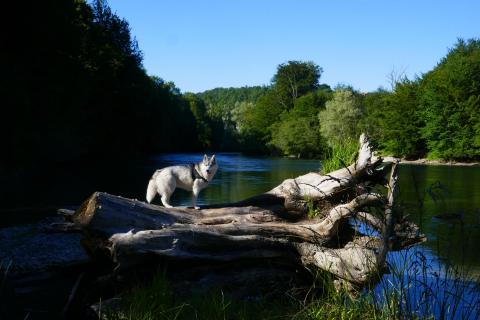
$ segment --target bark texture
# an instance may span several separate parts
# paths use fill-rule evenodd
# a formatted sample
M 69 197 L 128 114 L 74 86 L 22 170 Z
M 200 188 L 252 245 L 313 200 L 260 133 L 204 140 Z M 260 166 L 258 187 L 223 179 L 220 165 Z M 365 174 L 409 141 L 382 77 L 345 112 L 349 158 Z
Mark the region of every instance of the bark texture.
M 230 272 L 243 281 L 257 277 L 268 279 L 267 274 L 281 274 L 306 270 L 312 273 L 327 272 L 344 282 L 358 286 L 362 286 L 376 280 L 384 269 L 387 252 L 393 249 L 397 250 L 424 240 L 415 225 L 408 223 L 395 215 L 394 204 L 397 174 L 397 162 L 387 162 L 374 155 L 368 137 L 361 135 L 357 161 L 349 166 L 325 175 L 312 172 L 293 179 L 288 179 L 266 193 L 234 203 L 207 206 L 199 210 L 184 208 L 166 208 L 99 192 L 94 193 L 77 211 L 71 218 L 73 223 L 84 230 L 85 238 L 84 244 L 94 258 L 100 256 L 113 262 L 116 272 L 123 272 L 157 261 L 168 261 L 192 270 L 194 265 L 202 265 L 204 274 L 210 281 L 219 283 L 232 281 L 232 276 L 221 276 Z M 375 230 L 372 235 L 366 235 L 354 230 L 349 223 L 354 218 Z M 378 183 L 386 187 L 386 196 L 370 191 Z M 308 218 L 308 208 L 316 207 L 321 213 L 313 218 Z M 390 172 L 389 179 L 384 178 Z

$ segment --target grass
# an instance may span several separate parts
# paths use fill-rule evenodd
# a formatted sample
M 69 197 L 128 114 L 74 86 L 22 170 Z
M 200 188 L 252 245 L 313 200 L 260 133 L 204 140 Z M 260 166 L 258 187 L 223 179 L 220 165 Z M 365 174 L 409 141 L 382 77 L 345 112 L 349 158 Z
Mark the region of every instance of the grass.
M 341 143 L 337 143 L 331 146 L 330 147 L 325 159 L 322 159 L 322 171 L 321 169 L 322 174 L 326 174 L 333 171 L 346 167 L 355 161 L 358 153 L 359 146 L 358 141 L 352 139 L 348 139 Z
M 315 217 L 322 215 L 323 212 L 322 212 L 321 208 L 316 207 L 315 203 L 311 197 L 307 196 L 305 196 L 304 199 L 306 201 L 307 207 L 307 214 L 308 218 L 312 219 Z
M 242 300 L 228 297 L 221 291 L 212 291 L 203 295 L 193 295 L 187 298 L 179 299 L 173 295 L 169 285 L 163 274 L 158 274 L 149 285 L 136 287 L 124 296 L 121 308 L 112 312 L 107 312 L 106 319 L 112 320 L 137 319 L 141 320 L 188 319 L 210 319 L 214 320 L 235 319 L 241 320 L 258 319 L 331 320 L 331 319 L 360 320 L 409 319 L 422 318 L 408 310 L 402 309 L 401 295 L 398 290 L 388 290 L 388 295 L 380 299 L 374 295 L 374 291 L 366 291 L 357 299 L 352 299 L 345 293 L 336 291 L 331 281 L 324 281 L 323 293 L 317 297 L 307 301 L 287 295 L 276 300 L 256 300 L 246 299 Z
M 348 139 L 340 143 L 336 143 L 330 146 L 325 158 L 321 160 L 322 167 L 321 170 L 321 174 L 327 174 L 334 171 L 339 169 L 348 167 L 349 164 L 354 163 L 358 155 L 358 151 L 359 145 L 358 141 L 353 139 Z M 314 201 L 307 196 L 304 200 L 306 201 L 308 209 L 308 217 L 313 218 L 318 216 L 322 214 L 322 209 L 315 207 Z
M 159 272 L 154 278 L 150 284 L 135 287 L 123 297 L 120 309 L 114 311 L 110 310 L 105 312 L 106 318 L 110 320 L 131 319 L 139 320 L 194 319 L 209 319 L 213 320 L 236 319 L 240 320 L 257 319 L 290 319 L 293 311 L 299 310 L 293 305 L 298 302 L 292 300 L 272 303 L 268 301 L 251 299 L 245 299 L 241 300 L 228 297 L 220 290 L 215 290 L 201 294 L 193 294 L 186 298 L 175 297 L 170 286 L 163 273 Z
M 322 288 L 327 289 L 321 297 L 307 302 L 286 295 L 276 300 L 235 299 L 227 296 L 221 291 L 214 291 L 201 295 L 194 295 L 180 300 L 174 296 L 164 275 L 159 273 L 149 285 L 136 287 L 124 296 L 122 305 L 119 310 L 106 312 L 106 318 L 110 320 L 131 319 L 145 320 L 184 319 L 209 319 L 213 320 L 236 319 L 240 320 L 257 319 L 339 319 L 393 319 L 366 299 L 351 300 L 347 295 L 337 292 L 332 285 Z
M 109 313 L 106 319 L 138 319 L 142 320 L 171 319 L 288 319 L 300 320 L 355 319 L 377 320 L 395 319 L 480 319 L 480 295 L 479 280 L 466 270 L 433 260 L 437 258 L 426 255 L 424 247 L 417 247 L 389 254 L 389 274 L 384 275 L 375 287 L 364 289 L 357 298 L 353 299 L 347 294 L 336 290 L 331 277 L 316 277 L 310 292 L 317 292 L 316 296 L 310 295 L 306 298 L 298 295 L 284 294 L 275 300 L 249 297 L 243 299 L 233 298 L 220 290 L 211 291 L 205 294 L 193 294 L 188 297 L 179 297 L 175 296 L 163 272 L 158 273 L 150 284 L 136 287 L 124 295 L 121 308 Z

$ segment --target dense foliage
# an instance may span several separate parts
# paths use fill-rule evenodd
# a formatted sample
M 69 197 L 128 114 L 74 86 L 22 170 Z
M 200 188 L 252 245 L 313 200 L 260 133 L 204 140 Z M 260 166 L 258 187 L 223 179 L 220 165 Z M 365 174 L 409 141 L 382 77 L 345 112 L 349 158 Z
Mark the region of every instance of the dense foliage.
M 317 114 L 323 108 L 325 103 L 330 97 L 330 88 L 325 85 L 319 85 L 319 79 L 323 70 L 312 62 L 290 61 L 278 66 L 277 73 L 273 76 L 271 85 L 267 87 L 219 88 L 201 93 L 196 96 L 204 100 L 207 106 L 207 114 L 214 121 L 219 121 L 223 122 L 223 140 L 216 145 L 224 149 L 234 145 L 240 151 L 266 154 L 279 153 L 287 155 L 306 156 L 310 157 L 317 156 L 322 154 L 324 144 L 318 129 L 319 125 Z M 218 138 L 221 134 L 213 134 Z
M 363 108 L 358 95 L 348 88 L 338 88 L 333 95 L 333 97 L 330 101 L 326 102 L 325 109 L 319 112 L 318 116 L 321 122 L 320 129 L 321 133 L 326 139 L 330 145 L 335 145 L 346 141 L 355 140 L 360 133 L 358 122 L 361 118 L 363 113 Z
M 387 154 L 409 158 L 417 158 L 425 155 L 424 139 L 421 137 L 420 130 L 422 124 L 417 103 L 418 91 L 418 81 L 411 81 L 404 79 L 395 85 L 393 92 L 380 91 L 368 94 L 364 99 L 365 115 L 362 121 L 363 130 L 370 133 L 374 141 L 378 144 L 378 148 Z
M 307 156 L 311 157 L 321 155 L 324 145 L 320 136 L 317 115 L 329 98 L 330 88 L 325 85 L 320 85 L 319 80 L 322 72 L 321 68 L 311 62 L 290 61 L 279 65 L 276 73 L 272 79 L 272 83 L 255 104 L 251 104 L 242 109 L 237 116 L 240 121 L 239 132 L 245 150 L 264 153 L 280 153 L 286 155 Z
M 289 155 L 294 155 L 298 157 L 312 157 L 322 155 L 325 150 L 325 142 L 319 130 L 320 120 L 317 115 L 324 107 L 326 102 L 331 96 L 330 90 L 318 89 L 295 99 L 293 108 L 281 114 L 280 120 L 272 126 L 272 131 L 271 144 L 284 154 Z
M 248 130 L 245 125 L 251 111 L 255 106 L 258 100 L 266 94 L 268 88 L 261 86 L 254 86 L 252 87 L 230 88 L 217 88 L 205 91 L 196 95 L 200 99 L 205 102 L 207 116 L 212 124 L 213 128 L 213 136 L 215 148 L 220 150 L 237 151 L 241 150 L 246 151 L 254 151 L 257 145 L 256 141 L 252 141 L 249 136 Z
M 421 77 L 412 81 L 405 78 L 397 82 L 392 93 L 380 92 L 368 95 L 364 102 L 366 106 L 366 114 L 362 122 L 364 127 L 375 139 L 385 153 L 411 158 L 416 158 L 424 156 L 435 159 L 456 160 L 464 160 L 471 161 L 480 159 L 480 40 L 471 39 L 467 41 L 459 40 L 456 44 L 434 69 Z
M 394 84 L 393 89 L 361 94 L 348 87 L 339 87 L 332 91 L 328 85 L 319 84 L 323 69 L 309 61 L 289 61 L 278 66 L 269 86 L 215 89 L 196 94 L 191 93 L 181 94 L 173 83 L 148 75 L 142 65 L 142 54 L 131 35 L 128 23 L 113 13 L 104 0 L 98 0 L 89 4 L 82 0 L 34 2 L 25 8 L 21 3 L 14 3 L 18 17 L 16 26 L 6 33 L 2 63 L 2 91 L 4 112 L 0 135 L 4 152 L 1 162 L 18 165 L 83 159 L 114 158 L 118 159 L 166 151 L 226 150 L 305 157 L 325 157 L 332 153 L 332 149 L 352 140 L 362 131 L 369 133 L 383 153 L 410 158 L 424 157 L 459 160 L 480 160 L 480 40 L 460 40 L 433 70 L 413 80 L 402 78 Z
M 424 76 L 420 90 L 419 106 L 421 111 L 421 116 L 425 124 L 421 131 L 426 141 L 428 150 L 432 158 L 457 159 L 471 160 L 480 158 L 480 40 L 474 40 L 464 41 L 460 39 L 455 46 L 441 62 L 430 72 Z
M 205 120 L 200 114 L 191 112 L 195 107 L 183 97 L 174 85 L 156 77 L 148 77 L 142 65 L 142 55 L 135 40 L 131 37 L 128 23 L 114 14 L 104 1 L 98 0 L 89 5 L 85 1 L 67 0 L 44 2 L 33 2 L 28 5 L 14 2 L 14 13 L 18 13 L 16 24 L 6 35 L 4 42 L 6 58 L 2 60 L 2 95 L 4 99 L 4 110 L 1 136 L 4 156 L 1 162 L 18 165 L 103 157 L 114 158 L 118 161 L 127 157 L 161 151 L 182 150 L 197 150 L 209 146 L 209 132 L 196 122 Z

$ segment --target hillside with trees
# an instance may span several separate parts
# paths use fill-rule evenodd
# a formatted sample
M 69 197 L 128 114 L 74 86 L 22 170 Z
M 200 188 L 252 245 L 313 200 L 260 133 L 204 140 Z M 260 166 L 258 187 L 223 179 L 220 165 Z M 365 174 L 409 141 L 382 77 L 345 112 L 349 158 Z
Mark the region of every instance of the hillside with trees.
M 459 39 L 455 45 L 433 70 L 413 80 L 403 78 L 396 82 L 393 92 L 378 92 L 368 95 L 364 102 L 366 111 L 362 121 L 364 127 L 380 145 L 383 152 L 397 156 L 411 158 L 427 157 L 433 159 L 472 161 L 480 160 L 480 40 L 476 39 L 464 40 Z
M 361 93 L 349 86 L 338 86 L 332 91 L 329 86 L 318 84 L 323 70 L 313 62 L 291 61 L 279 65 L 270 85 L 263 88 L 262 95 L 255 95 L 256 99 L 238 98 L 245 89 L 220 89 L 209 91 L 208 100 L 215 110 L 229 110 L 222 116 L 215 116 L 216 121 L 222 121 L 224 128 L 232 128 L 239 150 L 264 154 L 279 154 L 288 156 L 325 158 L 331 156 L 335 149 L 346 147 L 362 132 L 367 132 L 382 153 L 410 159 L 426 157 L 432 159 L 466 161 L 480 160 L 480 41 L 476 39 L 464 40 L 460 39 L 433 70 L 412 80 L 405 77 L 394 79 L 391 90 L 380 89 L 375 92 Z M 221 108 L 211 102 L 223 100 L 219 98 L 213 99 L 211 94 L 223 90 L 238 91 L 237 97 L 227 104 L 230 108 Z
M 208 117 L 213 129 L 212 139 L 216 150 L 233 151 L 246 151 L 251 150 L 247 136 L 244 131 L 245 125 L 245 114 L 255 107 L 259 99 L 266 94 L 268 88 L 264 86 L 255 86 L 249 87 L 245 86 L 240 88 L 217 88 L 205 91 L 195 95 L 205 104 L 206 117 Z
M 218 88 L 199 93 L 181 93 L 174 83 L 147 74 L 142 64 L 142 53 L 130 32 L 129 23 L 112 12 L 105 0 L 94 1 L 90 4 L 84 1 L 56 1 L 46 3 L 34 2 L 25 10 L 15 3 L 19 18 L 14 32 L 7 33 L 3 63 L 2 89 L 5 115 L 0 134 L 5 155 L 0 162 L 9 166 L 17 166 L 93 159 L 142 157 L 161 152 L 184 151 L 239 151 L 258 154 L 318 158 L 331 154 L 333 148 L 358 136 L 359 132 L 367 132 L 383 153 L 408 158 L 428 157 L 438 159 L 475 161 L 480 159 L 480 43 L 479 39 L 459 40 L 433 70 L 413 79 L 401 78 L 394 82 L 391 91 L 382 89 L 375 92 L 361 93 L 348 86 L 339 86 L 333 90 L 327 85 L 319 83 L 323 69 L 311 61 L 290 61 L 279 64 L 269 85 L 237 88 Z

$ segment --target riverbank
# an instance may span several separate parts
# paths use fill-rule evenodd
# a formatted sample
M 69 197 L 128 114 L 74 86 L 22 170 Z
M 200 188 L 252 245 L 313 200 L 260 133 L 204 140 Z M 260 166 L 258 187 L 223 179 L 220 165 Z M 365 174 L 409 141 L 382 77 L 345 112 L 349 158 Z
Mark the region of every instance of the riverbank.
M 463 166 L 476 167 L 480 167 L 480 163 L 478 162 L 462 162 L 450 161 L 436 160 L 432 160 L 424 158 L 420 158 L 422 159 L 411 160 L 401 159 L 401 163 L 403 164 L 424 165 L 431 165 L 452 166 Z

